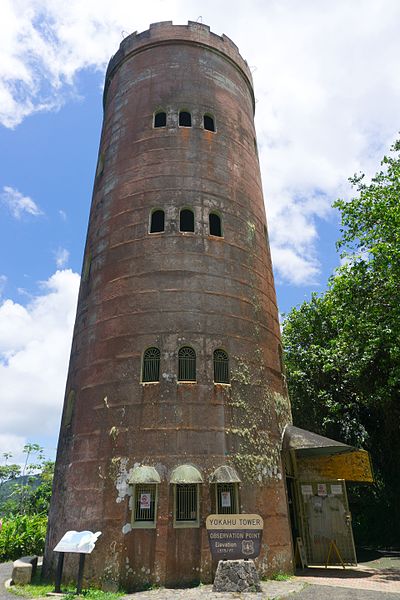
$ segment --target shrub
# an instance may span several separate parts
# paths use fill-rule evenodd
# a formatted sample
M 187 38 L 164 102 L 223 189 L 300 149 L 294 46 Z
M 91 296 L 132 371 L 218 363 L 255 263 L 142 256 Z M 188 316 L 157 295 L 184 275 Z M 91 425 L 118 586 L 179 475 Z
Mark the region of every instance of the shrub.
M 47 522 L 47 516 L 43 515 L 16 515 L 4 519 L 0 533 L 0 562 L 8 560 L 15 560 L 26 555 L 36 554 L 41 555 L 44 550 Z

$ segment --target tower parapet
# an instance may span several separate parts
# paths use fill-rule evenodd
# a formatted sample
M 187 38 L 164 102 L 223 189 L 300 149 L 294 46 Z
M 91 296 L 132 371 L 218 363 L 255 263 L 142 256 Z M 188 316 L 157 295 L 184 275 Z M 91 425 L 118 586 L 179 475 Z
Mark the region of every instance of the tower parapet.
M 148 30 L 140 33 L 134 32 L 122 40 L 118 50 L 109 63 L 106 74 L 104 94 L 104 103 L 106 99 L 109 82 L 120 63 L 135 53 L 151 49 L 154 45 L 183 44 L 191 44 L 206 47 L 210 50 L 224 55 L 226 59 L 230 60 L 242 71 L 243 75 L 248 81 L 250 92 L 253 98 L 253 108 L 255 108 L 255 102 L 253 90 L 253 83 L 251 71 L 245 59 L 242 58 L 236 45 L 229 37 L 224 34 L 220 36 L 212 32 L 209 26 L 199 22 L 189 21 L 187 25 L 173 25 L 173 21 L 165 21 L 151 24 Z

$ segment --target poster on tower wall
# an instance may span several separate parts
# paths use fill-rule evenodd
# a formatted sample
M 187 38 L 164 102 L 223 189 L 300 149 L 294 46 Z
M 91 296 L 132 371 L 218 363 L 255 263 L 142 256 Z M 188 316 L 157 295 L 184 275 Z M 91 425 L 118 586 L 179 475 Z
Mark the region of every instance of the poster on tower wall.
M 150 509 L 151 501 L 151 494 L 147 493 L 141 493 L 140 496 L 140 509 L 142 510 L 146 510 Z
M 230 491 L 224 491 L 226 492 L 221 492 L 221 507 L 226 508 L 230 508 L 231 506 L 231 496 Z

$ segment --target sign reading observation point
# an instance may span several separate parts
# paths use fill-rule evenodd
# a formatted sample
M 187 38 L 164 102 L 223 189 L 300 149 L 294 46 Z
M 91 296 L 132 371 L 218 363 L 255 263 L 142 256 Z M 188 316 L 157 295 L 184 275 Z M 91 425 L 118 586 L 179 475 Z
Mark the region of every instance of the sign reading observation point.
M 211 553 L 214 560 L 220 560 L 227 559 L 231 560 L 244 559 L 254 559 L 260 554 L 263 528 L 263 520 L 261 516 L 254 514 L 214 514 L 207 517 L 206 524 Z

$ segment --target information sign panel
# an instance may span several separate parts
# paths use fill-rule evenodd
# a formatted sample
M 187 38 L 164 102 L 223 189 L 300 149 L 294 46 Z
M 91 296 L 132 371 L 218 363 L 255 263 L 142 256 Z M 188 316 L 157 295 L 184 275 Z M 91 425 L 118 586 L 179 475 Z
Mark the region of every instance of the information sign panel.
M 94 533 L 90 531 L 84 531 L 80 532 L 71 530 L 65 533 L 65 534 L 55 547 L 54 551 L 62 553 L 72 553 L 89 554 L 93 551 L 96 542 L 101 533 L 99 532 Z
M 211 553 L 214 560 L 230 559 L 231 560 L 256 558 L 260 554 L 263 528 L 263 520 L 261 516 L 254 514 L 228 514 L 218 515 L 214 514 L 207 517 L 206 524 Z

